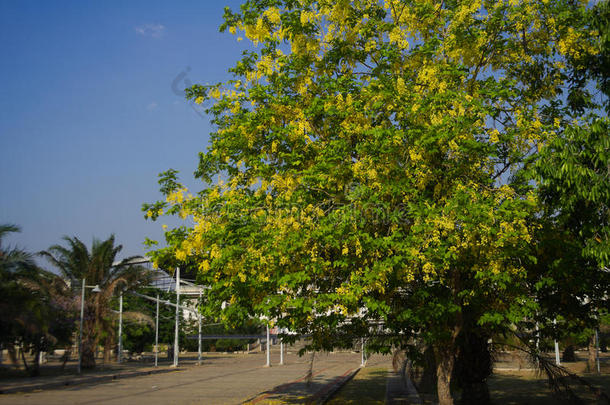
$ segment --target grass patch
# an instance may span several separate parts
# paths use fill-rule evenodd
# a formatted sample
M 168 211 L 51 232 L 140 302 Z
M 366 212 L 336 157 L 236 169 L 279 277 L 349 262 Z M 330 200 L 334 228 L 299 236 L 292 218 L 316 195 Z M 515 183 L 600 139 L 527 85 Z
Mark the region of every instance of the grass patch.
M 489 378 L 488 382 L 492 404 L 499 405 L 567 405 L 569 401 L 554 396 L 548 385 L 546 377 L 530 370 L 516 370 L 506 371 L 496 370 L 493 375 Z M 333 397 L 328 403 L 332 405 L 354 404 L 384 404 L 387 373 L 386 368 L 364 368 Z M 605 400 L 597 398 L 592 392 L 575 381 L 571 381 L 571 386 L 584 404 L 607 404 Z M 606 394 L 610 393 L 610 375 L 606 374 L 602 375 L 578 373 L 578 374 L 597 387 L 601 388 Z M 425 405 L 437 403 L 435 394 L 420 395 Z
M 387 367 L 373 367 L 361 369 L 355 377 L 350 381 L 334 396 L 326 403 L 332 405 L 355 404 L 385 404 L 385 399 L 386 387 Z
M 519 371 L 495 371 L 488 381 L 492 403 L 497 405 L 512 404 L 526 405 L 530 404 L 543 405 L 568 404 L 568 401 L 554 396 L 547 383 L 546 377 L 530 370 L 521 370 Z M 605 400 L 600 400 L 589 390 L 582 386 L 577 381 L 571 381 L 571 385 L 577 395 L 582 399 L 583 403 L 590 404 L 606 404 Z M 588 381 L 601 388 L 607 393 L 610 388 L 610 375 L 597 375 L 589 374 L 583 376 Z

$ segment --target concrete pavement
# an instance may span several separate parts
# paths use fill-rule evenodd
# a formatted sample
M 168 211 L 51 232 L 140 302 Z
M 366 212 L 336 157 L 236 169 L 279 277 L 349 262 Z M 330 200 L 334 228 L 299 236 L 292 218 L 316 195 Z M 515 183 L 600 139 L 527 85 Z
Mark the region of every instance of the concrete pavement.
M 279 366 L 279 353 L 272 353 L 272 367 L 265 367 L 265 353 L 247 354 L 206 354 L 202 366 L 190 365 L 181 366 L 182 369 L 171 373 L 146 375 L 129 378 L 121 378 L 37 392 L 5 394 L 0 395 L 0 404 L 40 404 L 57 405 L 102 403 L 107 404 L 144 403 L 148 405 L 161 404 L 235 404 L 247 402 L 259 404 L 274 403 L 302 403 L 311 401 L 318 402 L 360 366 L 360 353 L 316 353 L 310 378 L 308 376 L 310 369 L 310 355 L 299 357 L 294 354 L 285 354 L 285 365 Z M 369 362 L 376 360 L 374 356 Z

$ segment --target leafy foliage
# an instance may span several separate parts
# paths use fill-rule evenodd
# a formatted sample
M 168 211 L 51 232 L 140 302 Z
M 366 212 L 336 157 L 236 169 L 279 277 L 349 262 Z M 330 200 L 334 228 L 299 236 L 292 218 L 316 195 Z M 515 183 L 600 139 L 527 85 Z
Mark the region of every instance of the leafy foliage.
M 249 0 L 236 12 L 226 8 L 222 30 L 247 37 L 254 45 L 230 71 L 234 77 L 225 83 L 187 88 L 187 97 L 198 103 L 212 101 L 208 111 L 216 128 L 207 151 L 200 153 L 196 176 L 210 185 L 193 195 L 178 181 L 175 170 L 162 174 L 160 185 L 166 200 L 143 206 L 149 218 L 172 213 L 195 224 L 166 231 L 167 247 L 152 254 L 156 260 L 169 257 L 199 267 L 199 281 L 210 286 L 206 314 L 238 323 L 250 317 L 264 315 L 282 327 L 313 337 L 312 349 L 328 349 L 345 341 L 345 337 L 371 334 L 382 323 L 387 345 L 411 346 L 414 337 L 432 347 L 436 358 L 439 401 L 451 404 L 450 382 L 461 334 L 482 328 L 484 336 L 507 330 L 511 325 L 535 316 L 539 306 L 531 289 L 546 273 L 529 274 L 537 259 L 531 245 L 541 226 L 538 197 L 529 170 L 546 144 L 553 144 L 569 125 L 575 133 L 587 127 L 597 106 L 588 94 L 588 76 L 575 74 L 577 63 L 600 53 L 598 45 L 599 32 L 591 25 L 587 8 L 574 2 L 560 1 L 311 1 Z
M 536 249 L 539 262 L 529 274 L 537 279 L 532 284 L 540 306 L 536 321 L 545 326 L 557 338 L 571 334 L 586 340 L 591 339 L 603 316 L 608 310 L 608 287 L 610 283 L 610 130 L 610 121 L 596 110 L 584 116 L 580 125 L 566 125 L 542 148 L 535 166 L 535 177 L 539 184 L 538 190 L 541 200 L 541 228 Z M 570 79 L 572 83 L 571 94 L 577 93 L 578 97 L 568 97 L 572 113 L 581 112 L 588 106 L 608 109 L 610 105 L 610 90 L 608 86 L 607 63 L 610 53 L 610 4 L 606 1 L 593 6 L 586 16 L 599 35 L 595 51 L 571 57 L 568 61 L 572 66 Z M 557 316 L 558 328 L 551 326 L 551 320 Z M 596 78 L 595 86 L 586 83 L 590 77 Z M 594 88 L 597 92 L 597 97 L 592 96 Z
M 57 346 L 69 344 L 74 327 L 75 309 L 69 297 L 69 290 L 63 280 L 56 275 L 45 271 L 36 266 L 32 254 L 16 248 L 6 248 L 2 246 L 2 238 L 10 232 L 18 232 L 20 228 L 10 225 L 0 225 L 0 294 L 3 298 L 0 302 L 0 343 L 4 347 L 20 346 L 25 367 L 31 375 L 38 375 L 38 359 L 41 352 L 49 350 Z M 34 361 L 28 365 L 25 358 L 25 351 L 33 354 Z

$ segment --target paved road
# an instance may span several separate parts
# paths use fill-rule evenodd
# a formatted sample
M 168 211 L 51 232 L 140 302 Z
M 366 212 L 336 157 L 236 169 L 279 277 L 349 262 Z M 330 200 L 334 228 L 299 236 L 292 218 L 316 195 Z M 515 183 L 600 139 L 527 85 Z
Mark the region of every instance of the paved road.
M 299 357 L 294 354 L 285 355 L 286 366 L 279 366 L 279 354 L 272 353 L 272 367 L 264 367 L 266 356 L 262 353 L 256 354 L 216 355 L 204 357 L 204 364 L 200 366 L 187 366 L 185 370 L 171 373 L 128 378 L 94 385 L 83 385 L 28 393 L 0 395 L 0 404 L 40 404 L 57 405 L 80 404 L 120 404 L 133 403 L 150 405 L 159 404 L 236 404 L 248 401 L 259 404 L 276 402 L 281 398 L 291 399 L 287 402 L 297 402 L 318 392 L 334 381 L 360 365 L 360 355 L 356 353 L 318 353 L 315 357 L 312 378 L 309 385 L 304 378 L 309 373 L 310 355 Z

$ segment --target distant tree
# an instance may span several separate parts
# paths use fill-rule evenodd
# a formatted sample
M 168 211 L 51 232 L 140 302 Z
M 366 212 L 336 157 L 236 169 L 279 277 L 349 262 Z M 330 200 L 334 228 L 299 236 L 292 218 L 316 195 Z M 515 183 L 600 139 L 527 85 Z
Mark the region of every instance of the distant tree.
M 122 249 L 122 245 L 115 245 L 115 238 L 113 234 L 106 240 L 102 241 L 94 239 L 91 250 L 77 238 L 64 237 L 67 246 L 53 245 L 46 251 L 41 252 L 61 273 L 71 284 L 73 288 L 79 288 L 83 279 L 90 285 L 98 285 L 102 292 L 96 294 L 89 291 L 86 295 L 82 353 L 82 368 L 95 368 L 95 349 L 100 341 L 103 341 L 105 362 L 110 360 L 111 349 L 115 346 L 116 338 L 116 318 L 111 309 L 111 299 L 116 293 L 136 287 L 144 282 L 148 278 L 147 269 L 138 265 L 133 265 L 129 263 L 134 257 L 127 258 L 115 265 L 116 257 Z M 79 292 L 75 297 L 81 297 Z
M 155 332 L 156 302 L 126 293 L 123 304 L 125 322 L 124 327 L 123 347 L 127 350 L 137 352 L 143 352 L 147 346 L 154 346 Z M 140 293 L 153 297 L 158 295 L 161 302 L 159 306 L 159 344 L 173 344 L 174 338 L 175 312 L 175 308 L 164 304 L 164 301 L 172 300 L 175 301 L 175 294 L 157 289 L 150 289 L 139 290 Z M 185 334 L 181 329 L 180 337 L 182 342 Z M 130 317 L 130 313 L 135 315 Z

